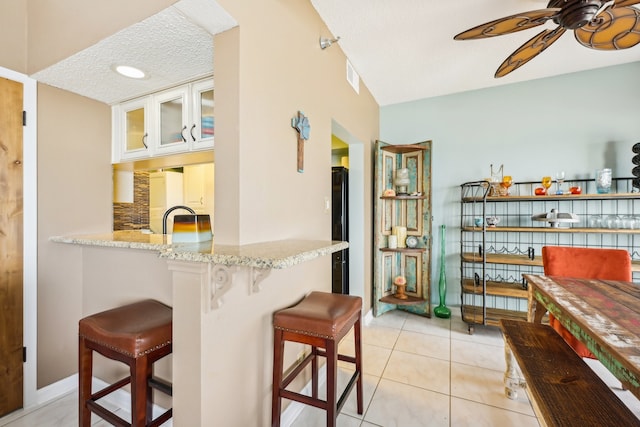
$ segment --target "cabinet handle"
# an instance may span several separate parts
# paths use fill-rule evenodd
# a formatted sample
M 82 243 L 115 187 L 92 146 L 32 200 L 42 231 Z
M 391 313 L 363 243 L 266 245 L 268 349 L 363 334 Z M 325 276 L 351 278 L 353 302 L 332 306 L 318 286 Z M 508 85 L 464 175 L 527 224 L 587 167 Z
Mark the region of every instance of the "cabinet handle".
M 195 143 L 196 139 L 194 135 L 193 132 L 196 127 L 196 124 L 193 124 L 190 130 L 190 134 L 193 142 L 194 141 Z
M 186 138 L 184 136 L 184 131 L 188 128 L 186 127 L 188 126 L 184 125 L 181 131 L 181 137 L 183 142 L 186 142 Z
M 142 143 L 146 150 L 147 148 L 148 150 L 148 144 L 147 146 L 146 140 L 148 136 L 148 133 L 145 133 L 142 138 Z

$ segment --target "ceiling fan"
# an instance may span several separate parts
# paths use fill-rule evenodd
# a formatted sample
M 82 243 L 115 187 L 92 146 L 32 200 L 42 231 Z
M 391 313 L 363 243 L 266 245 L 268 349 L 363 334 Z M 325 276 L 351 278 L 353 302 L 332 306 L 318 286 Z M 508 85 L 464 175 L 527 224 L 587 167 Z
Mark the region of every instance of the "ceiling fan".
M 630 48 L 640 43 L 640 10 L 630 6 L 640 3 L 640 0 L 550 0 L 546 9 L 529 11 L 505 17 L 474 27 L 455 36 L 454 40 L 466 40 L 486 38 L 517 32 L 541 25 L 551 20 L 559 26 L 553 29 L 546 29 L 525 43 L 515 51 L 500 65 L 495 74 L 496 78 L 503 77 L 528 62 L 547 48 L 568 30 L 573 30 L 576 40 L 585 47 L 602 50 L 614 50 Z

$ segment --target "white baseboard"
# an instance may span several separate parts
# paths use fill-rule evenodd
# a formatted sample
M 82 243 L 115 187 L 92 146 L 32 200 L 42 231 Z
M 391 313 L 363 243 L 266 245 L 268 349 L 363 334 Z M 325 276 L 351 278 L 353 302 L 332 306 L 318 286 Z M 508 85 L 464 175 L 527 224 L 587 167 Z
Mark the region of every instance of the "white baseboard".
M 77 389 L 78 387 L 78 374 L 74 374 L 70 376 L 49 385 L 37 390 L 36 395 L 36 401 L 34 406 L 38 406 L 47 403 L 52 400 L 56 399 Z
M 364 325 L 370 325 L 373 320 L 374 319 L 372 310 L 370 309 L 363 317 L 363 321 L 362 321 Z

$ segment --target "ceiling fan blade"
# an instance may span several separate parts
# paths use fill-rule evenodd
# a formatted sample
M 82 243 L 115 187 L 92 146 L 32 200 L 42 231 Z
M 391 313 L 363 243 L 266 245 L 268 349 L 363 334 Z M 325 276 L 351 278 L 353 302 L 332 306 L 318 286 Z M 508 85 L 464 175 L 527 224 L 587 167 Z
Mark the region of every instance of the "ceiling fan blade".
M 584 46 L 594 49 L 603 50 L 616 50 L 630 48 L 640 43 L 640 10 L 630 7 L 618 7 L 606 10 L 598 15 L 589 23 L 580 28 L 575 30 L 574 35 L 577 41 Z
M 637 4 L 640 4 L 640 0 L 615 0 L 613 7 L 617 8 L 629 6 Z
M 507 34 L 531 28 L 542 24 L 556 15 L 562 8 L 547 8 L 545 9 L 536 10 L 521 13 L 505 17 L 477 26 L 454 36 L 454 40 L 464 40 L 485 38 Z
M 495 78 L 503 77 L 518 68 L 525 64 L 547 48 L 567 31 L 562 27 L 558 27 L 553 30 L 545 30 L 540 33 L 528 41 L 514 52 L 500 65 L 495 74 Z

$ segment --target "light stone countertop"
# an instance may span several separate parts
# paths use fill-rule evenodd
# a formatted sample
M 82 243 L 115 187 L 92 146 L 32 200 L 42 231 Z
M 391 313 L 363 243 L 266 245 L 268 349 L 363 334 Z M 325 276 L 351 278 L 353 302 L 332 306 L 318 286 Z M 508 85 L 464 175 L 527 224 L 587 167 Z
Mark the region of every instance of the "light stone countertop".
M 58 236 L 49 238 L 54 242 L 90 246 L 124 248 L 158 251 L 160 258 L 185 261 L 263 268 L 283 269 L 323 256 L 348 248 L 348 242 L 340 241 L 298 240 L 286 240 L 257 243 L 237 246 L 233 245 L 216 245 L 213 241 L 198 243 L 187 243 L 171 244 L 170 236 L 159 234 L 147 234 L 137 231 L 117 231 L 110 233 L 73 236 Z

